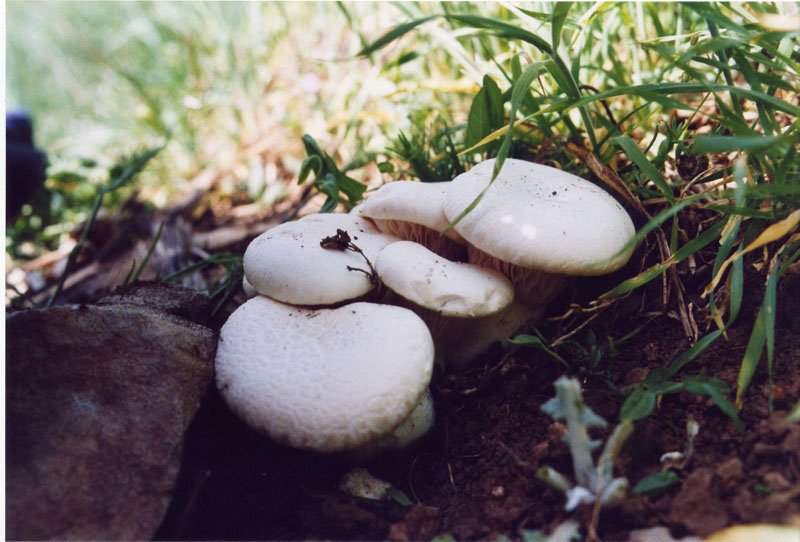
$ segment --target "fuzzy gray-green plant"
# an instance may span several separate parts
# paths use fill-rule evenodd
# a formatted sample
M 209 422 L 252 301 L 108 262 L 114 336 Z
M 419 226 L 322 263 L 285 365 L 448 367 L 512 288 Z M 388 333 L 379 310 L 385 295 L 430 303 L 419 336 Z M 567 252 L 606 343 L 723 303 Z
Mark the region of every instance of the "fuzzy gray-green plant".
M 588 427 L 607 427 L 607 422 L 592 411 L 583 401 L 579 381 L 562 376 L 555 382 L 556 396 L 542 405 L 541 409 L 556 420 L 565 420 L 568 429 L 564 437 L 569 446 L 573 461 L 575 483 L 570 482 L 565 476 L 548 466 L 540 468 L 536 476 L 567 496 L 566 510 L 571 511 L 581 504 L 590 504 L 599 499 L 602 506 L 612 506 L 622 500 L 627 493 L 628 481 L 624 478 L 613 478 L 613 461 L 634 428 L 630 420 L 625 420 L 616 427 L 610 436 L 596 464 L 592 460 L 592 451 L 600 445 L 601 441 L 592 441 L 588 434 Z

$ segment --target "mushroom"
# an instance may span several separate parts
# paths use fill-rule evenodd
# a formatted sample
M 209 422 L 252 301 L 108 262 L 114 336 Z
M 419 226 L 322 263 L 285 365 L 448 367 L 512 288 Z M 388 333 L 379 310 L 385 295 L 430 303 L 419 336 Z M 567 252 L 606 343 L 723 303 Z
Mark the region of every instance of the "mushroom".
M 514 297 L 513 287 L 509 279 L 498 271 L 463 262 L 452 262 L 438 255 L 419 244 L 408 241 L 400 241 L 387 246 L 378 253 L 375 262 L 375 269 L 383 285 L 402 298 L 400 304 L 415 311 L 428 325 L 441 358 L 445 357 L 450 345 L 458 342 L 466 321 L 498 313 L 510 304 Z
M 387 244 L 398 241 L 396 237 L 382 233 L 366 220 L 352 215 L 338 213 L 309 215 L 298 220 L 282 224 L 268 230 L 253 240 L 245 251 L 243 262 L 245 277 L 258 293 L 280 301 L 297 305 L 328 305 L 360 297 L 371 291 L 377 285 L 369 267 L 376 253 Z M 323 240 L 336 234 L 338 230 L 345 232 L 362 253 L 358 253 L 351 250 L 337 250 L 320 246 Z
M 242 276 L 242 290 L 247 300 L 259 294 L 252 285 L 248 282 L 246 277 Z
M 369 196 L 363 203 L 360 215 L 372 220 L 380 231 L 394 235 L 402 239 L 419 243 L 436 253 L 451 260 L 461 260 L 465 259 L 464 241 L 456 230 L 450 230 L 444 236 L 440 233 L 450 224 L 443 211 L 445 186 L 450 183 L 426 183 L 411 181 L 397 181 L 383 185 Z
M 513 281 L 517 300 L 539 310 L 557 295 L 565 284 L 567 275 L 598 275 L 611 272 L 626 264 L 632 253 L 632 248 L 624 248 L 636 232 L 628 214 L 613 197 L 597 186 L 581 178 L 558 169 L 517 159 L 506 159 L 497 177 L 478 204 L 453 227 L 468 241 L 468 261 L 501 271 Z M 481 162 L 456 178 L 448 185 L 444 210 L 449 221 L 454 221 L 487 186 L 492 176 L 495 158 Z
M 215 364 L 217 387 L 230 408 L 248 424 L 281 444 L 323 452 L 354 450 L 390 444 L 404 434 L 411 434 L 425 420 L 408 422 L 410 426 L 402 425 L 423 400 L 431 377 L 434 352 L 433 342 L 426 326 L 412 311 L 398 307 L 360 302 L 333 309 L 304 309 L 290 306 L 258 295 L 240 306 L 222 326 Z

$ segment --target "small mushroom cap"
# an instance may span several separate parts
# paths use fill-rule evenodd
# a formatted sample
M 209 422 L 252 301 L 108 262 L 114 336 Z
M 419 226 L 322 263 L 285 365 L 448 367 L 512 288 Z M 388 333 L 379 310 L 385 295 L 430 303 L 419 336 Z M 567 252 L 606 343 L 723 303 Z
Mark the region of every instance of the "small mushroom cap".
M 309 215 L 293 222 L 288 222 L 267 230 L 251 242 L 244 254 L 243 265 L 246 279 L 259 293 L 287 303 L 302 305 L 324 305 L 336 303 L 364 295 L 375 287 L 366 273 L 354 269 L 369 271 L 367 263 L 362 255 L 352 251 L 321 247 L 320 243 L 324 238 L 336 235 L 338 228 L 346 231 L 354 244 L 360 248 L 371 262 L 379 250 L 388 244 L 397 241 L 396 237 L 379 232 L 370 222 L 352 215 L 336 213 Z
M 380 229 L 380 221 L 396 220 L 424 226 L 440 233 L 450 224 L 443 211 L 444 201 L 444 191 L 449 182 L 433 183 L 427 183 L 412 181 L 396 181 L 384 185 L 371 194 L 364 202 L 360 212 L 361 216 L 367 217 L 377 221 Z M 457 242 L 463 242 L 461 236 L 454 230 L 450 230 L 446 236 Z
M 246 277 L 242 276 L 242 289 L 245 296 L 248 299 L 256 296 L 258 293 L 252 285 L 247 281 Z
M 482 199 L 455 227 L 470 244 L 493 257 L 519 266 L 567 275 L 598 275 L 614 271 L 626 263 L 632 253 L 632 248 L 620 252 L 636 231 L 628 214 L 614 198 L 597 186 L 581 178 L 558 169 L 517 159 L 506 159 L 499 174 Z M 444 211 L 449 220 L 455 220 L 489 184 L 495 160 L 491 159 L 482 162 L 453 180 L 447 190 Z
M 473 264 L 450 261 L 434 253 L 421 245 L 408 241 L 399 241 L 386 247 L 377 254 L 375 268 L 383 284 L 401 296 L 422 307 L 450 317 L 478 317 L 496 313 L 511 303 L 514 297 L 514 291 L 510 280 L 499 272 Z
M 334 309 L 311 310 L 292 307 L 260 295 L 241 305 L 222 326 L 216 358 L 217 386 L 231 409 L 252 427 L 265 433 L 277 442 L 295 447 L 327 452 L 355 449 L 392 431 L 406 419 L 422 398 L 430 381 L 434 355 L 434 348 L 430 333 L 421 319 L 409 310 L 392 306 L 367 303 L 354 303 Z
M 378 449 L 401 449 L 406 447 L 420 438 L 430 430 L 435 421 L 435 410 L 432 395 L 429 388 L 423 395 L 419 402 L 406 419 L 397 427 L 392 431 L 380 438 L 377 443 Z

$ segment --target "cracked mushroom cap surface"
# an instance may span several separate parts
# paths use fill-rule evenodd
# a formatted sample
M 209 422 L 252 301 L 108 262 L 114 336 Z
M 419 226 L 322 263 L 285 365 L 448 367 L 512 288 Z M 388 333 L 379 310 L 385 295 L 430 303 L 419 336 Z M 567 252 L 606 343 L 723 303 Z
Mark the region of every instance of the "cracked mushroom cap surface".
M 423 246 L 409 241 L 400 241 L 386 247 L 377 254 L 375 268 L 383 284 L 401 296 L 424 308 L 446 316 L 463 318 L 480 317 L 496 313 L 510 304 L 515 296 L 512 282 L 500 272 L 473 264 L 450 261 L 434 253 Z
M 499 174 L 480 202 L 454 227 L 472 246 L 500 260 L 527 268 L 565 275 L 598 275 L 611 272 L 623 266 L 631 256 L 633 249 L 621 250 L 636 232 L 628 214 L 613 197 L 589 181 L 555 168 L 511 158 L 505 160 Z M 493 171 L 495 158 L 482 162 L 455 178 L 448 186 L 444 208 L 448 220 L 455 220 L 489 183 Z
M 222 327 L 216 358 L 217 387 L 231 409 L 251 427 L 264 433 L 277 442 L 294 447 L 325 452 L 355 449 L 393 431 L 409 416 L 423 398 L 431 378 L 434 348 L 430 333 L 421 319 L 409 310 L 393 306 L 359 302 L 332 309 L 311 310 L 293 307 L 259 295 L 241 305 Z
M 364 255 L 372 262 L 379 250 L 398 239 L 393 236 L 382 233 L 366 220 L 349 214 L 332 213 L 309 215 L 298 220 L 279 225 L 266 231 L 253 240 L 245 251 L 243 262 L 245 278 L 258 293 L 286 303 L 301 305 L 328 305 L 359 297 L 369 292 L 375 286 L 364 271 L 370 271 Z M 324 248 L 320 245 L 322 239 L 336 235 L 339 229 L 347 232 L 354 244 L 363 251 L 364 256 L 353 251 Z

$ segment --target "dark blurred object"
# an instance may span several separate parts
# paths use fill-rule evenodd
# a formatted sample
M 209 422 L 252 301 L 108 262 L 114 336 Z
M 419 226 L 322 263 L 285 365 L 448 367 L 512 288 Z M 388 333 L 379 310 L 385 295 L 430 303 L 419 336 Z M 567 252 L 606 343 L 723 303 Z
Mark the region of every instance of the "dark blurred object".
M 28 114 L 23 112 L 9 112 L 6 116 L 6 222 L 13 220 L 19 213 L 23 205 L 30 200 L 36 191 L 44 183 L 47 164 L 47 156 L 33 146 L 33 130 L 31 120 Z

